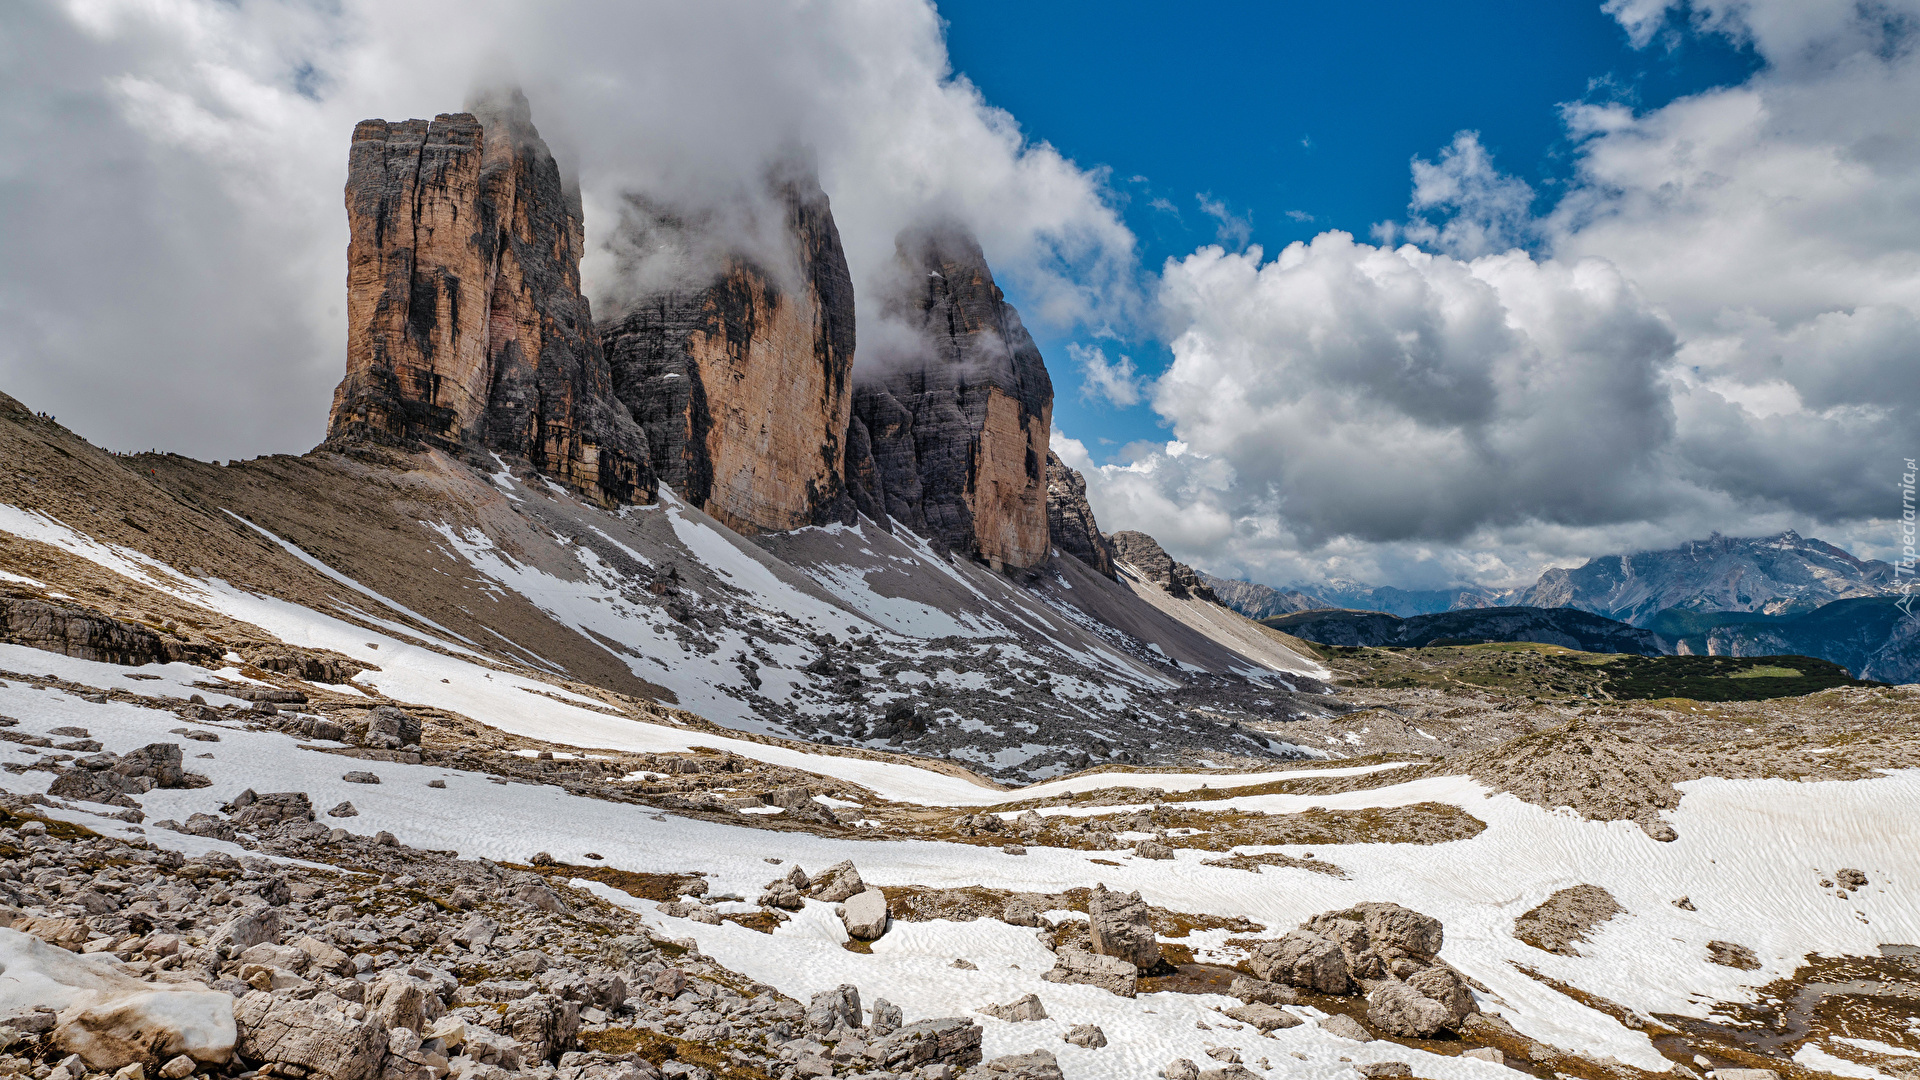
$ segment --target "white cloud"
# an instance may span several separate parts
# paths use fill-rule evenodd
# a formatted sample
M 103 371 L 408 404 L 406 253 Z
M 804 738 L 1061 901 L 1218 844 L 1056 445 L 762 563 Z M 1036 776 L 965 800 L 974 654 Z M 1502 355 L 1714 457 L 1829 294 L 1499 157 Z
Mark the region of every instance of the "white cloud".
M 1066 347 L 1070 357 L 1081 370 L 1082 377 L 1081 396 L 1083 400 L 1103 399 L 1112 404 L 1124 408 L 1139 404 L 1142 399 L 1141 387 L 1142 381 L 1131 358 L 1123 355 L 1117 361 L 1109 362 L 1101 348 L 1071 343 Z
M 1244 247 L 1250 239 L 1252 231 L 1251 214 L 1234 214 L 1224 201 L 1205 193 L 1197 193 L 1195 197 L 1202 212 L 1216 220 L 1216 237 L 1222 244 L 1235 248 Z
M 1724 33 L 1754 47 L 1768 65 L 1750 80 L 1638 113 L 1620 104 L 1568 106 L 1564 116 L 1577 150 L 1574 180 L 1543 217 L 1531 214 L 1532 188 L 1497 169 L 1473 132 L 1463 132 L 1433 161 L 1415 159 L 1409 223 L 1382 230 L 1428 249 L 1374 247 L 1331 232 L 1269 260 L 1210 248 L 1168 264 L 1161 287 L 1176 360 L 1152 390 L 1154 406 L 1225 485 L 1194 482 L 1166 452 L 1144 447 L 1089 475 L 1089 499 L 1118 526 L 1168 530 L 1176 556 L 1273 580 L 1339 575 L 1440 585 L 1448 576 L 1511 583 L 1551 563 L 1721 531 L 1753 535 L 1791 526 L 1875 553 L 1886 546 L 1875 520 L 1895 513 L 1889 471 L 1914 450 L 1912 423 L 1920 404 L 1920 111 L 1920 0 L 1857 5 L 1848 0 L 1695 0 L 1691 33 Z M 1662 0 L 1617 0 L 1606 7 L 1640 44 L 1680 31 Z M 1186 526 L 1194 514 L 1217 524 L 1201 531 Z
M 1 6 L 0 137 L 13 150 L 0 168 L 0 386 L 115 449 L 160 445 L 208 457 L 304 450 L 321 437 L 329 394 L 344 368 L 344 215 L 340 197 L 352 124 L 365 117 L 423 117 L 458 109 L 475 86 L 517 81 L 528 93 L 540 131 L 582 185 L 590 250 L 604 242 L 626 189 L 721 202 L 752 186 L 768 157 L 800 144 L 814 149 L 859 286 L 891 260 L 895 231 L 929 212 L 956 216 L 975 228 L 997 275 L 1022 294 L 1028 321 L 1065 327 L 1124 315 L 1133 286 L 1133 239 L 1110 206 L 1105 177 L 1032 140 L 949 66 L 938 12 L 926 0 L 836 0 L 779 6 L 743 0 L 525 5 L 494 0 L 203 3 L 192 0 L 28 0 Z M 598 254 L 587 265 L 589 289 L 602 299 L 616 286 L 614 259 Z

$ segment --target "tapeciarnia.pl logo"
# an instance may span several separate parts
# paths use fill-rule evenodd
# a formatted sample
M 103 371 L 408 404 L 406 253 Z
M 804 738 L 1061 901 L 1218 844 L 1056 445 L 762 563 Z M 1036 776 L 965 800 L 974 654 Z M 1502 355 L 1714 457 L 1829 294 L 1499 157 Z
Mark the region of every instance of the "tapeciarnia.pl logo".
M 1916 458 L 1904 459 L 1904 471 L 1901 476 L 1902 512 L 1900 522 L 1900 555 L 1894 565 L 1900 596 L 1897 606 L 1910 617 L 1915 617 L 1916 587 L 1916 517 L 1915 490 L 1916 474 L 1920 472 L 1920 468 L 1916 468 Z

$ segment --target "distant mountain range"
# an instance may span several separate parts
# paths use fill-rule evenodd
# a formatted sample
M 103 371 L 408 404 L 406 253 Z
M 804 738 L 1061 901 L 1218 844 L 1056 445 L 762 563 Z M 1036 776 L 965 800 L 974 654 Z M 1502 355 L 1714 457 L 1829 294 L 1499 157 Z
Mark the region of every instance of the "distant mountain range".
M 1558 645 L 1580 651 L 1655 656 L 1673 654 L 1673 645 L 1659 634 L 1582 611 L 1528 607 L 1497 607 L 1401 617 L 1382 612 L 1343 610 L 1308 611 L 1266 619 L 1264 624 L 1291 635 L 1327 645 L 1416 647 L 1520 641 Z
M 1596 557 L 1580 567 L 1549 569 L 1530 587 L 1505 591 L 1470 585 L 1438 590 L 1408 590 L 1342 580 L 1282 589 L 1200 575 L 1225 604 L 1252 618 L 1263 619 L 1328 609 L 1383 613 L 1401 618 L 1487 609 L 1574 609 L 1656 633 L 1675 652 L 1694 655 L 1753 656 L 1793 653 L 1832 660 L 1861 678 L 1892 682 L 1920 681 L 1920 623 L 1895 607 L 1896 578 L 1891 563 L 1859 559 L 1837 546 L 1790 531 L 1754 539 L 1714 536 L 1666 550 Z M 1493 640 L 1548 640 L 1536 637 L 1497 638 Z

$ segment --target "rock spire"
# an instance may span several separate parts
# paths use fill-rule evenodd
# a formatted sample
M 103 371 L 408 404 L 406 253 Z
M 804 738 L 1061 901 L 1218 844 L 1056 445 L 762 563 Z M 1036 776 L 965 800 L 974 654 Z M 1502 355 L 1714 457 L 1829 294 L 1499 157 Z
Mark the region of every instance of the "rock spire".
M 1040 353 L 993 279 L 977 240 L 961 226 L 944 224 L 905 231 L 897 240 L 898 288 L 886 299 L 883 317 L 905 330 L 864 366 L 856 385 L 847 441 L 847 471 L 852 497 L 862 513 L 883 525 L 889 516 L 940 546 L 1003 567 L 1025 568 L 1042 564 L 1049 555 L 1046 463 L 1053 389 Z
M 520 455 L 538 469 L 606 505 L 651 501 L 655 492 L 644 436 L 617 401 L 580 284 L 579 264 L 584 238 L 578 192 L 568 187 L 532 123 L 527 100 L 516 91 L 484 102 L 471 113 L 440 114 L 433 120 L 364 120 L 354 130 L 345 196 L 349 219 L 347 373 L 335 393 L 327 442 L 337 447 L 360 442 Z
M 779 531 L 853 518 L 842 474 L 855 340 L 853 287 L 828 200 L 809 167 L 783 167 L 770 182 L 778 241 L 790 251 L 753 256 L 740 251 L 723 252 L 712 271 L 637 300 L 600 328 L 619 397 L 645 433 L 658 477 L 682 497 L 739 532 Z M 700 227 L 638 205 L 648 236 L 641 243 L 697 249 L 714 238 L 674 236 Z

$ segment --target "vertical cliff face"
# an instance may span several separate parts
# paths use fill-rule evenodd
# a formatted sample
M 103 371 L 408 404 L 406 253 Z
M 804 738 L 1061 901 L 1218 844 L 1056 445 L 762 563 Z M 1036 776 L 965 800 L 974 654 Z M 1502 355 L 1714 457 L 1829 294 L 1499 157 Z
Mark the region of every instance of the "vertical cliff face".
M 1115 577 L 1113 544 L 1100 530 L 1085 493 L 1085 482 L 1078 472 L 1065 464 L 1049 450 L 1047 457 L 1047 516 L 1051 544 L 1062 552 L 1073 556 L 1110 579 Z
M 897 243 L 900 288 L 887 301 L 886 317 L 905 326 L 911 345 L 891 341 L 856 385 L 848 445 L 854 504 L 877 522 L 892 517 L 944 547 L 999 565 L 1031 568 L 1049 555 L 1046 463 L 1052 399 L 1051 383 L 1038 349 L 995 283 L 976 240 L 961 228 L 947 225 L 903 233 Z
M 741 254 L 726 255 L 715 275 L 641 299 L 601 328 L 618 398 L 645 432 L 655 471 L 680 495 L 740 532 L 779 531 L 851 518 L 843 472 L 855 337 L 853 287 L 827 198 L 810 174 L 776 181 L 775 202 L 782 210 L 792 265 L 770 266 Z M 672 229 L 687 227 L 663 218 L 653 225 Z
M 556 163 L 534 129 L 525 99 L 516 93 L 475 113 L 442 114 L 431 121 L 363 121 L 354 131 L 346 193 L 350 230 L 348 286 L 349 339 L 347 373 L 335 393 L 327 442 L 337 445 L 366 441 L 402 446 L 431 445 L 455 451 L 503 451 L 523 456 L 537 469 L 608 505 L 650 501 L 655 491 L 644 436 L 617 402 L 578 276 L 584 236 L 578 198 L 564 187 Z

